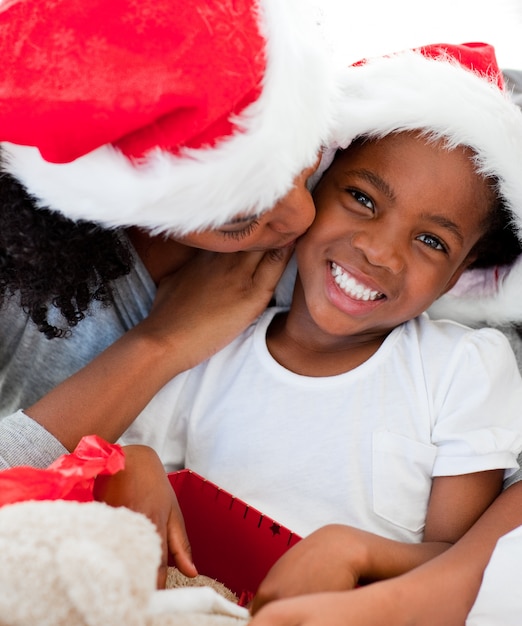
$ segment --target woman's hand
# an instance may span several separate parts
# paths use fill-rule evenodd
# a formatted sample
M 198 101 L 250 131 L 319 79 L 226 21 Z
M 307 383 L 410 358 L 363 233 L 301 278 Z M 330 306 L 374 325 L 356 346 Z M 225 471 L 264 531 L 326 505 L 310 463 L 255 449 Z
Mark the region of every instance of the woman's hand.
M 249 626 L 404 626 L 421 625 L 442 626 L 443 622 L 431 620 L 433 613 L 427 614 L 418 622 L 410 618 L 410 607 L 411 599 L 408 594 L 404 597 L 403 592 L 407 592 L 406 586 L 396 588 L 390 584 L 392 580 L 349 591 L 311 594 L 272 602 L 262 609 L 249 621 Z
M 156 526 L 162 542 L 162 558 L 158 574 L 158 588 L 164 588 L 166 580 L 169 548 L 173 556 L 177 567 L 184 574 L 190 577 L 197 576 L 197 571 L 192 561 L 190 548 L 182 515 L 176 497 L 157 454 L 149 447 L 138 445 L 125 446 L 125 469 L 112 476 L 100 476 L 96 479 L 94 495 L 96 500 L 105 502 L 112 506 L 123 506 L 146 515 Z
M 170 346 L 172 356 L 173 374 L 190 368 L 205 360 L 228 344 L 263 312 L 269 302 L 292 253 L 292 247 L 264 252 L 218 253 L 198 250 L 189 261 L 179 269 L 161 280 L 155 301 L 149 316 L 134 329 L 158 341 L 164 346 Z

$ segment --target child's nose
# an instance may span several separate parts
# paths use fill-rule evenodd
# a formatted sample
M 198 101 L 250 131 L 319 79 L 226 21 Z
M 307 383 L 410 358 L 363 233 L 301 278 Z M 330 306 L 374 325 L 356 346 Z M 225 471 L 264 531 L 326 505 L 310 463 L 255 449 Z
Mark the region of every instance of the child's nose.
M 405 244 L 391 233 L 383 233 L 381 229 L 379 232 L 372 233 L 367 231 L 358 232 L 352 236 L 352 245 L 363 253 L 368 261 L 371 265 L 384 267 L 396 275 L 404 269 L 404 254 Z

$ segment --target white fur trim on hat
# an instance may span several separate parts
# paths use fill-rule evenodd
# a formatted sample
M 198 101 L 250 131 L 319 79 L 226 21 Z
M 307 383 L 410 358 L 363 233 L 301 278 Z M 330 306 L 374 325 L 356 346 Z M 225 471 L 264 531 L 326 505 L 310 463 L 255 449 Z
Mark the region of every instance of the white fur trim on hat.
M 111 227 L 136 225 L 150 229 L 154 233 L 183 233 L 220 225 L 239 213 L 257 214 L 270 208 L 291 189 L 293 180 L 303 169 L 312 165 L 328 131 L 333 103 L 334 75 L 329 69 L 324 42 L 314 18 L 315 8 L 305 0 L 261 0 L 260 5 L 261 28 L 267 39 L 267 65 L 261 96 L 235 119 L 240 131 L 209 149 L 186 149 L 178 156 L 158 151 L 149 153 L 145 164 L 136 166 L 112 146 L 105 145 L 69 163 L 59 164 L 46 162 L 36 148 L 4 142 L 1 146 L 5 161 L 3 168 L 17 178 L 35 198 L 38 206 L 51 208 L 73 219 L 87 219 Z
M 450 318 L 471 326 L 505 326 L 522 322 L 522 258 L 519 257 L 514 265 L 483 269 L 472 269 L 465 272 L 454 288 L 435 302 L 429 310 L 430 316 L 435 319 Z M 473 285 L 471 289 L 466 288 L 468 283 Z
M 369 60 L 362 64 L 346 68 L 343 79 L 343 90 L 329 144 L 330 148 L 325 154 L 314 180 L 318 179 L 331 162 L 336 149 L 346 147 L 357 137 L 363 135 L 378 137 L 397 131 L 425 130 L 433 137 L 446 139 L 449 147 L 464 145 L 471 147 L 476 153 L 475 161 L 478 173 L 498 178 L 498 187 L 519 231 L 522 231 L 522 112 L 496 84 L 463 67 L 453 59 L 427 58 L 419 52 L 407 51 L 401 53 Z M 434 308 L 438 317 L 446 317 L 472 324 L 522 321 L 522 268 L 519 263 L 513 274 L 498 282 L 499 293 L 485 299 L 481 293 L 464 297 L 448 294 L 439 300 Z

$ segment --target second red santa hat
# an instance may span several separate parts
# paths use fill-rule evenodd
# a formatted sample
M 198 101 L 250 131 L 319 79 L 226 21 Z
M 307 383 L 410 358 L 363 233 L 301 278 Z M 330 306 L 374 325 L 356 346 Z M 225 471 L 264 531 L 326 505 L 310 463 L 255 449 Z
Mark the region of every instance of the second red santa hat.
M 493 46 L 481 42 L 461 44 L 435 44 L 366 60 L 345 68 L 342 78 L 342 96 L 336 100 L 337 109 L 331 129 L 328 146 L 314 180 L 318 179 L 330 163 L 337 149 L 346 147 L 358 136 L 379 137 L 395 132 L 418 130 L 433 138 L 444 138 L 449 148 L 464 144 L 473 150 L 476 169 L 483 175 L 494 179 L 505 208 L 511 213 L 515 230 L 522 236 L 522 112 L 514 103 L 505 89 Z M 437 301 L 430 311 L 435 317 L 447 317 L 472 325 L 521 323 L 522 319 L 522 258 L 512 266 L 464 272 L 456 287 Z

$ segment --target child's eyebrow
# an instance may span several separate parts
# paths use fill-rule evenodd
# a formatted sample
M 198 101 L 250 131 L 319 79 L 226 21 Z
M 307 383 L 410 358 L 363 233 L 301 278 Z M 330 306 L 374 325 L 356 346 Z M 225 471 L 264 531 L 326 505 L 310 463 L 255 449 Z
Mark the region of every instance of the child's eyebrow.
M 463 242 L 464 239 L 460 229 L 459 229 L 458 225 L 449 219 L 443 216 L 435 214 L 421 214 L 421 218 L 435 223 L 440 226 L 451 231 L 460 242 Z
M 372 171 L 362 168 L 363 169 L 351 170 L 345 172 L 349 175 L 361 178 L 365 180 L 374 186 L 386 196 L 390 201 L 394 201 L 396 198 L 394 193 L 392 189 L 385 180 L 384 180 Z

